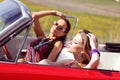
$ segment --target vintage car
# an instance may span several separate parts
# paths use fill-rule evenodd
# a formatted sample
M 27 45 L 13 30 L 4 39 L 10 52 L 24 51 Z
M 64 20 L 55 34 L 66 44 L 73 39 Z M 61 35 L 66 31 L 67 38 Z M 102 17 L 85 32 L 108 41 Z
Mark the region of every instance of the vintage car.
M 20 57 L 24 56 L 24 55 L 26 52 L 26 47 L 29 43 L 31 40 L 36 39 L 32 37 L 28 37 L 31 26 L 34 20 L 31 17 L 29 9 L 22 3 L 18 0 L 6 0 L 0 3 L 0 79 L 7 80 L 29 80 L 53 80 L 53 79 L 60 80 L 120 80 L 120 44 L 115 44 L 107 43 L 103 45 L 99 45 L 100 53 L 101 57 L 100 58 L 100 62 L 97 69 L 78 68 L 62 67 L 49 65 L 41 65 L 35 64 L 29 63 L 31 64 L 25 63 L 19 63 L 17 62 Z

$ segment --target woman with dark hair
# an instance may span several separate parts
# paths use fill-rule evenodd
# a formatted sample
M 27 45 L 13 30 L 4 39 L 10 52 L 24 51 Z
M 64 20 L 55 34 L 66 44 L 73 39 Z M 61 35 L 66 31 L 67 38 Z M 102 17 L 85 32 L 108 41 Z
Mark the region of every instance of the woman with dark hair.
M 30 45 L 28 47 L 28 51 L 25 58 L 25 61 L 29 62 L 33 62 L 34 63 L 38 62 L 43 59 L 48 59 L 52 61 L 55 61 L 63 46 L 66 39 L 66 37 L 69 31 L 70 31 L 71 25 L 69 21 L 67 20 L 65 15 L 61 12 L 53 10 L 45 10 L 47 11 L 34 12 L 33 11 L 32 16 L 34 19 L 34 29 L 38 39 L 30 43 Z M 60 18 L 59 20 L 54 22 L 53 25 L 50 30 L 49 36 L 46 37 L 42 29 L 41 22 L 40 24 L 39 19 L 45 16 L 49 16 L 47 15 L 59 16 Z

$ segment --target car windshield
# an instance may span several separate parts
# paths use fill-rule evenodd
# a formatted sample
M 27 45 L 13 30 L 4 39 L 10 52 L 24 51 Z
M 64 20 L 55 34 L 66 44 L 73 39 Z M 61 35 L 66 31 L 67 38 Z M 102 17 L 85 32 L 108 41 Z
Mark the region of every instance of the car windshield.
M 29 28 L 31 25 L 33 21 L 33 20 L 30 15 L 30 12 L 23 4 L 16 0 L 17 1 L 11 0 L 6 0 L 0 3 L 0 61 L 11 61 L 15 62 L 16 58 L 18 57 L 19 53 L 23 47 L 24 44 L 23 44 L 25 41 L 27 33 L 28 35 Z M 19 43 L 18 45 L 15 43 Z M 9 4 L 6 4 L 7 3 Z M 14 45 L 15 44 L 17 45 Z
M 4 19 L 0 17 L 0 30 L 2 30 L 5 24 L 5 23 Z
M 7 6 L 6 8 L 5 5 L 1 3 L 0 4 L 0 8 L 1 6 L 0 11 L 0 31 L 10 24 L 14 22 L 22 16 L 20 9 L 20 7 L 16 5 L 13 5 L 9 7 L 9 10 Z M 14 14 L 14 15 L 13 16 L 13 14 Z
M 1 47 L 0 48 L 0 61 L 9 61 L 12 62 L 10 61 L 15 62 L 16 59 L 20 49 L 22 45 L 19 45 L 22 44 L 24 36 L 22 35 L 25 35 L 25 30 L 23 31 L 18 35 L 14 38 L 11 39 L 11 40 Z M 15 43 L 16 45 L 12 45 Z M 17 43 L 18 43 L 18 44 L 17 44 Z

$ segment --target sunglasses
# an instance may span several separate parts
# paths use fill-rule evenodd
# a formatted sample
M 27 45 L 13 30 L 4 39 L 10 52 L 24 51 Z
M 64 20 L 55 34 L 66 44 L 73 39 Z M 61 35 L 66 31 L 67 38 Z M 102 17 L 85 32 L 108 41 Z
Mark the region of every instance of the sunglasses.
M 60 25 L 59 24 L 57 21 L 54 21 L 53 25 L 57 26 L 57 30 L 63 31 L 64 29 L 64 27 Z

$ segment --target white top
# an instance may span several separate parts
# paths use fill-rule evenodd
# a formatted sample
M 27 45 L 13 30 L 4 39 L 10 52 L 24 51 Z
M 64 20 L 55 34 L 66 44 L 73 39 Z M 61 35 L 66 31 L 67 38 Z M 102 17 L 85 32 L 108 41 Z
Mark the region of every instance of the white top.
M 68 48 L 63 48 L 56 61 L 57 62 L 63 60 L 69 59 L 73 59 L 74 61 L 74 57 L 73 53 L 68 52 L 67 49 Z

